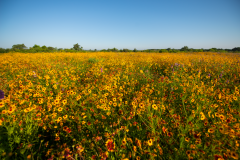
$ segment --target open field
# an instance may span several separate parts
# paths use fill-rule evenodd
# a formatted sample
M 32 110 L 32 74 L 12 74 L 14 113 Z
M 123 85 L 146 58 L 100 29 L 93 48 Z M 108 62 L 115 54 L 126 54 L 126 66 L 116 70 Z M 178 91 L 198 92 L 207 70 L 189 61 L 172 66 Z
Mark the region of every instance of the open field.
M 138 159 L 197 159 L 208 160 L 227 159 L 239 159 L 240 151 L 239 147 L 240 139 L 240 97 L 239 93 L 240 81 L 240 54 L 194 53 L 141 53 L 96 52 L 92 53 L 37 53 L 33 54 L 15 53 L 2 54 L 0 58 L 0 88 L 5 94 L 4 100 L 0 100 L 0 159 L 59 159 Z

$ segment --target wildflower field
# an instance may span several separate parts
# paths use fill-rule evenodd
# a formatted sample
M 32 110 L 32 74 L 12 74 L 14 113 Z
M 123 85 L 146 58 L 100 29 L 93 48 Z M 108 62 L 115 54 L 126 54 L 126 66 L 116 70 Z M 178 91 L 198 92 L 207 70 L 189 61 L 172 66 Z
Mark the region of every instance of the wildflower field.
M 32 159 L 36 160 L 45 159 L 51 160 L 56 159 L 111 159 L 115 160 L 130 159 L 184 160 L 188 159 L 205 160 L 239 159 L 240 127 L 239 123 L 240 117 L 240 98 L 239 94 L 240 80 L 240 58 L 239 54 L 199 53 L 145 53 L 141 52 L 117 53 L 92 52 L 94 53 L 37 53 L 33 54 L 13 53 L 0 54 L 0 88 L 4 93 L 4 97 L 0 102 L 0 159 Z

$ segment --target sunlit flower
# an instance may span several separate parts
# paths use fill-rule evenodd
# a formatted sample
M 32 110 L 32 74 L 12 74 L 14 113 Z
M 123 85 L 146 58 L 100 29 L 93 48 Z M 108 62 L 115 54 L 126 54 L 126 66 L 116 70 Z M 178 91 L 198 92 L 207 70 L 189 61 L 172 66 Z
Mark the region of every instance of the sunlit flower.
M 71 131 L 70 127 L 69 129 L 68 127 L 66 130 L 67 133 L 70 133 Z
M 158 108 L 156 104 L 153 104 L 152 107 L 154 110 L 157 110 Z
M 191 150 L 187 150 L 186 153 L 189 157 L 191 153 Z
M 69 148 L 65 148 L 64 157 L 66 158 L 70 158 L 70 154 L 71 152 Z
M 215 154 L 214 157 L 216 160 L 222 160 L 224 158 L 220 155 Z
M 232 151 L 231 154 L 231 156 L 232 158 L 237 160 L 238 158 L 239 160 L 239 157 L 237 153 Z
M 133 151 L 136 152 L 137 152 L 137 147 L 135 146 L 133 146 Z
M 127 142 L 125 138 L 122 140 L 122 145 L 124 145 L 125 146 Z
M 222 120 L 226 119 L 225 118 L 225 116 L 221 114 L 220 113 L 219 118 Z
M 116 101 L 115 103 L 114 101 L 113 106 L 116 107 L 117 105 Z
M 190 138 L 186 137 L 185 140 L 187 142 L 191 141 L 190 140 Z
M 174 134 L 172 132 L 168 132 L 167 135 L 169 137 L 170 137 Z
M 137 104 L 133 101 L 132 104 L 134 106 Z
M 79 153 L 83 152 L 84 150 L 84 148 L 80 145 L 76 146 L 76 147 Z
M 100 141 L 102 139 L 103 138 L 98 136 L 95 138 L 96 142 Z
M 153 145 L 153 140 L 151 139 L 147 141 L 148 145 L 151 146 Z
M 215 130 L 211 128 L 209 129 L 208 130 L 209 133 L 214 133 Z
M 58 111 L 61 112 L 62 110 L 61 106 L 60 108 L 59 106 Z
M 231 121 L 230 118 L 227 118 L 226 121 L 228 123 L 232 122 Z
M 203 112 L 200 112 L 201 117 L 199 118 L 202 120 L 204 120 L 206 118 Z
M 88 93 L 91 93 L 91 89 L 88 89 Z
M 158 143 L 157 147 L 160 153 L 161 156 L 163 153 L 163 151 L 159 144 Z
M 119 110 L 119 114 L 123 114 L 123 111 L 121 110 Z
M 236 102 L 237 98 L 236 95 L 235 97 L 234 95 L 233 98 Z
M 58 117 L 58 120 L 61 121 L 62 119 L 62 117 Z
M 29 155 L 28 154 L 27 159 L 31 159 L 31 155 Z
M 144 103 L 139 103 L 139 107 L 141 108 L 144 108 Z
M 67 102 L 67 100 L 63 100 L 62 103 L 65 105 Z
M 3 108 L 4 106 L 4 101 L 2 101 L 4 100 L 0 101 L 0 108 Z
M 2 110 L 2 114 L 6 114 L 8 112 L 6 110 Z
M 115 146 L 115 142 L 114 144 L 113 139 L 110 138 L 110 140 L 109 138 L 105 144 L 109 152 L 114 152 Z
M 165 127 L 162 127 L 162 131 L 165 133 L 167 130 Z
M 139 141 L 136 137 L 135 140 L 135 142 L 137 146 L 141 149 L 142 149 L 142 144 L 140 139 Z
M 67 119 L 68 115 L 64 115 L 63 118 L 63 119 Z

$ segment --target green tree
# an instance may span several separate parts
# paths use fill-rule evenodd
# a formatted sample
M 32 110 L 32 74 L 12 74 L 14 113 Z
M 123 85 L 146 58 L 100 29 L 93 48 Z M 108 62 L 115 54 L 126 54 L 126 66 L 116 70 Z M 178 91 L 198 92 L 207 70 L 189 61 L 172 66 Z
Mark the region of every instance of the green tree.
M 240 52 L 240 47 L 236 47 L 231 50 L 235 52 Z
M 110 49 L 109 47 L 107 51 L 110 52 L 110 51 L 113 52 L 117 52 L 118 50 L 118 49 L 114 47 L 115 48 Z
M 6 50 L 4 48 L 0 48 L 0 53 L 6 53 Z
M 130 50 L 129 49 L 125 49 L 125 48 L 121 51 L 124 52 L 130 52 Z
M 164 49 L 162 49 L 158 51 L 160 52 L 158 53 L 168 53 L 168 50 Z
M 217 48 L 212 48 L 208 51 L 213 52 L 217 52 L 218 51 Z
M 107 52 L 107 50 L 106 49 L 102 49 L 101 52 Z
M 63 50 L 66 52 L 72 52 L 70 53 L 76 52 L 76 50 L 68 49 L 67 48 Z
M 48 52 L 48 49 L 45 45 L 41 47 L 42 51 L 44 52 Z
M 23 44 L 15 44 L 17 45 L 13 45 L 12 48 L 14 50 L 19 49 L 20 50 L 28 48 Z
M 78 51 L 81 50 L 82 50 L 83 46 L 82 48 L 78 43 L 73 45 L 75 46 L 73 48 Z
M 42 48 L 38 45 L 35 44 L 35 45 L 31 48 L 37 52 L 41 52 L 42 50 Z
M 134 48 L 133 52 L 137 52 L 137 50 L 138 49 Z
M 171 48 L 167 48 L 168 53 L 172 53 L 172 49 Z
M 113 52 L 117 52 L 118 50 L 118 49 L 114 47 L 112 50 Z
M 177 53 L 178 51 L 177 50 L 173 48 L 172 51 L 172 53 Z
M 7 54 L 9 52 L 12 50 L 8 48 L 5 50 Z
M 35 44 L 32 48 L 36 49 L 37 48 L 42 48 L 40 46 Z
M 192 52 L 195 50 L 192 48 L 190 48 L 189 51 Z
M 55 49 L 52 47 L 47 47 L 49 51 L 53 51 Z
M 41 47 L 43 50 L 46 50 L 47 48 L 45 45 Z
M 188 47 L 189 46 L 185 46 L 181 48 L 181 51 L 183 51 L 187 52 L 189 50 Z

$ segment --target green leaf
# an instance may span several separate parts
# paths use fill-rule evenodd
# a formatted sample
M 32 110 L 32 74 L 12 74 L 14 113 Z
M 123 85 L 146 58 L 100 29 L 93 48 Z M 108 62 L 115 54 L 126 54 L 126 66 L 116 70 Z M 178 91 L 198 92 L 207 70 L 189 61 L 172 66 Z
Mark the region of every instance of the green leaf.
M 18 144 L 20 143 L 20 137 L 15 136 L 17 137 L 14 138 L 14 142 Z
M 22 154 L 24 154 L 26 150 L 25 149 L 21 149 L 20 152 Z
M 191 121 L 191 120 L 195 118 L 193 116 L 189 116 L 187 120 L 187 123 Z
M 10 136 L 12 133 L 13 135 L 14 127 L 9 127 L 8 130 L 8 135 Z
M 180 142 L 180 149 L 183 148 L 185 138 L 183 137 L 185 136 L 181 137 Z
M 28 127 L 26 133 L 29 135 L 31 135 L 32 131 L 32 125 Z

